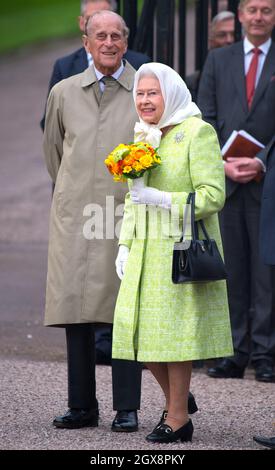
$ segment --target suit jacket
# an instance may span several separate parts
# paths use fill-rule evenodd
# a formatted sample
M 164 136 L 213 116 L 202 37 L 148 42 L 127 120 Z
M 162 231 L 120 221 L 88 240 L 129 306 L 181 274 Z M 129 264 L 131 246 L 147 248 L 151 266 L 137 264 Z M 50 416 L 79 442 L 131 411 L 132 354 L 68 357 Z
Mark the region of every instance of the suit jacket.
M 197 103 L 198 93 L 199 84 L 201 75 L 201 71 L 197 70 L 194 73 L 187 76 L 186 75 L 185 82 L 190 92 L 192 97 L 192 102 L 193 100 L 196 104 Z
M 52 74 L 50 80 L 48 94 L 54 85 L 64 79 L 82 72 L 88 67 L 87 53 L 84 47 L 82 47 L 71 54 L 58 59 L 55 63 Z M 128 50 L 124 56 L 124 57 L 132 66 L 136 70 L 144 63 L 150 62 L 150 58 L 148 56 L 138 52 Z M 45 122 L 45 112 L 40 124 L 41 127 L 44 131 Z
M 244 58 L 243 41 L 231 45 L 210 51 L 207 58 L 200 81 L 198 100 L 198 104 L 203 114 L 204 119 L 211 123 L 217 131 L 221 146 L 225 143 L 233 130 L 244 129 L 266 146 L 275 134 L 275 121 L 274 117 L 275 107 L 275 44 L 272 43 L 261 74 L 250 111 L 248 108 L 246 96 L 246 87 L 244 65 Z M 260 200 L 262 184 L 252 182 L 247 184 L 256 198 Z M 232 194 L 239 184 L 227 178 L 227 195 Z
M 258 155 L 266 166 L 266 174 L 264 182 L 261 207 L 260 228 L 260 254 L 265 264 L 275 265 L 275 194 L 274 190 L 275 182 L 275 136 L 269 145 Z

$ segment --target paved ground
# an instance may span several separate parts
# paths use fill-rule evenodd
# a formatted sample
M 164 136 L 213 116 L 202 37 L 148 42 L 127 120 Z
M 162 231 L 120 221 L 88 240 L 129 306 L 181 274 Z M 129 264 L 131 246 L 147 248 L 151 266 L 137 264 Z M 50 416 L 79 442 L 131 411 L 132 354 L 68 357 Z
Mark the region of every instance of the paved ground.
M 49 79 L 54 60 L 61 55 L 68 53 L 79 45 L 78 39 L 33 48 L 24 49 L 20 54 L 0 58 L 0 100 L 1 104 L 0 129 L 0 148 L 1 160 L 0 183 L 0 293 L 1 303 L 0 307 L 1 321 L 0 332 L 1 338 L 0 353 L 5 355 L 12 353 L 21 356 L 31 356 L 37 359 L 49 358 L 58 359 L 64 355 L 62 344 L 63 334 L 57 329 L 48 330 L 41 325 L 44 302 L 48 232 L 48 220 L 51 197 L 51 187 L 42 154 L 42 133 L 39 127 L 39 122 L 42 116 L 45 103 Z M 46 344 L 50 336 L 53 343 L 50 351 Z M 18 335 L 15 342 L 13 334 L 16 326 Z
M 113 414 L 111 400 L 111 383 L 110 366 L 101 366 L 97 368 L 98 393 L 100 412 L 100 428 L 86 428 L 78 430 L 57 430 L 50 423 L 55 413 L 63 412 L 65 408 L 66 384 L 66 368 L 64 362 L 48 361 L 18 360 L 4 358 L 0 362 L 1 389 L 0 440 L 2 449 L 73 449 L 94 450 L 145 449 L 158 450 L 162 449 L 181 450 L 194 449 L 198 450 L 209 449 L 253 449 L 260 448 L 252 440 L 252 435 L 258 433 L 270 433 L 272 428 L 272 418 L 274 385 L 255 383 L 250 373 L 245 380 L 225 380 L 215 381 L 207 377 L 204 372 L 194 372 L 192 384 L 200 410 L 192 419 L 195 427 L 193 442 L 187 444 L 153 445 L 146 442 L 144 438 L 151 430 L 161 412 L 161 403 L 158 386 L 152 381 L 149 371 L 143 371 L 142 408 L 140 415 L 140 428 L 137 433 L 127 434 L 110 432 L 110 425 Z
M 38 126 L 43 110 L 50 71 L 55 58 L 68 52 L 79 45 L 77 39 L 23 51 L 13 56 L 0 58 L 0 101 L 1 105 L 0 140 L 1 169 L 0 174 L 0 359 L 1 394 L 0 421 L 0 449 L 168 449 L 260 449 L 252 440 L 253 434 L 274 434 L 274 384 L 261 384 L 254 381 L 253 372 L 249 370 L 244 380 L 224 380 L 216 381 L 207 377 L 203 369 L 193 373 L 192 388 L 196 395 L 200 409 L 194 418 L 195 431 L 193 444 L 177 444 L 166 447 L 148 445 L 143 437 L 157 420 L 162 406 L 157 385 L 152 380 L 148 371 L 144 371 L 142 406 L 140 414 L 140 429 L 138 433 L 121 435 L 110 433 L 110 424 L 112 419 L 110 367 L 97 367 L 99 404 L 101 420 L 99 429 L 55 430 L 50 424 L 54 415 L 66 410 L 66 374 L 64 340 L 63 330 L 42 327 L 46 270 L 46 259 L 50 197 L 50 185 L 43 161 L 41 147 L 41 132 Z

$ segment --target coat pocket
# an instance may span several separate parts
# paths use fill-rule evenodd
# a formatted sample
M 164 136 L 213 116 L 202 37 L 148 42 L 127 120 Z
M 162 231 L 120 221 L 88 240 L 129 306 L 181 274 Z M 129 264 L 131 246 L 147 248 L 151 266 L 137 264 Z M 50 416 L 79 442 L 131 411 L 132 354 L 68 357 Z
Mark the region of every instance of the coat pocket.
M 59 218 L 64 221 L 71 221 L 72 217 L 74 217 L 75 209 L 75 205 L 73 195 L 73 188 L 70 176 L 65 167 L 66 166 L 61 166 L 58 175 L 54 192 L 54 200 L 56 208 L 56 212 Z

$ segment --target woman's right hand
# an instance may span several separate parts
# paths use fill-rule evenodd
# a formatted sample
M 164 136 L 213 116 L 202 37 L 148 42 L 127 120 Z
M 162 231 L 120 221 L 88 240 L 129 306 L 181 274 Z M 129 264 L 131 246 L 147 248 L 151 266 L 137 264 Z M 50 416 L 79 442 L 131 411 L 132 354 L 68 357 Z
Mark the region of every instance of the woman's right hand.
M 119 279 L 122 280 L 125 270 L 125 268 L 129 254 L 129 249 L 128 247 L 124 245 L 120 245 L 119 248 L 118 254 L 115 262 L 117 275 L 118 275 Z

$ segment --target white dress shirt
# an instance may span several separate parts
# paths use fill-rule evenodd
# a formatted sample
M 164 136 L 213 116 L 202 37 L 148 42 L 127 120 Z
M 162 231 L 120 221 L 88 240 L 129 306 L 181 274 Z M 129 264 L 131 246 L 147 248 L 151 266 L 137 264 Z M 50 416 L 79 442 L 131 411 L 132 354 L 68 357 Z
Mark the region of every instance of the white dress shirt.
M 98 81 L 99 81 L 99 85 L 102 92 L 103 94 L 105 86 L 105 85 L 102 79 L 102 78 L 106 76 L 104 75 L 96 68 L 94 64 L 93 64 L 96 76 Z M 124 69 L 124 65 L 122 61 L 121 64 L 117 71 L 113 74 L 111 76 L 116 80 L 119 78 L 122 73 Z
M 272 42 L 270 37 L 266 42 L 262 44 L 257 48 L 263 52 L 259 55 L 258 60 L 258 65 L 256 77 L 256 86 L 257 86 L 264 64 L 264 63 Z M 250 64 L 254 54 L 253 54 L 252 50 L 256 47 L 248 40 L 246 36 L 243 43 L 244 47 L 244 57 L 245 75 L 246 75 L 249 69 Z

